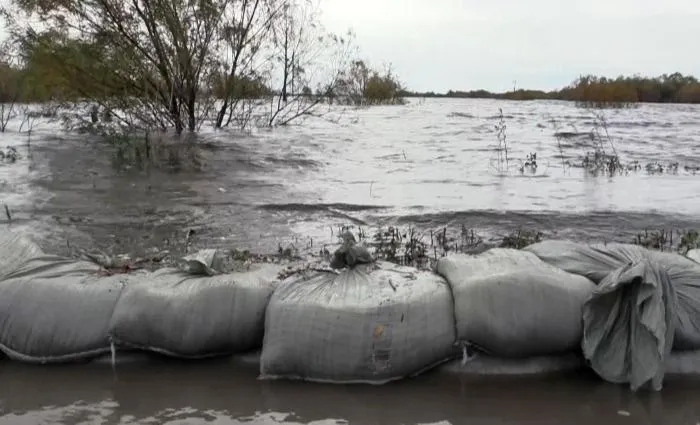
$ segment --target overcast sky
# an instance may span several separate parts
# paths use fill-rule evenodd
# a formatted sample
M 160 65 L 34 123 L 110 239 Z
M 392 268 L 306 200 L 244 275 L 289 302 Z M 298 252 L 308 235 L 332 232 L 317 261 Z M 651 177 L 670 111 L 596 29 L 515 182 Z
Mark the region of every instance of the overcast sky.
M 513 89 L 514 80 L 519 88 L 553 89 L 565 86 L 582 73 L 611 76 L 637 73 L 654 76 L 677 71 L 700 76 L 700 0 L 320 0 L 321 18 L 328 30 L 341 33 L 351 27 L 357 35 L 357 43 L 365 59 L 377 67 L 389 62 L 409 89 L 421 91 L 435 91 L 484 89 L 498 91 Z
M 487 89 L 497 91 L 512 89 L 514 80 L 520 88 L 552 89 L 568 84 L 581 74 L 616 76 L 622 74 L 658 75 L 677 71 L 700 76 L 700 0 L 381 0 L 321 0 L 322 18 L 328 30 L 339 31 L 351 27 L 355 30 L 359 47 L 366 58 L 376 66 L 389 61 L 404 83 L 412 90 Z

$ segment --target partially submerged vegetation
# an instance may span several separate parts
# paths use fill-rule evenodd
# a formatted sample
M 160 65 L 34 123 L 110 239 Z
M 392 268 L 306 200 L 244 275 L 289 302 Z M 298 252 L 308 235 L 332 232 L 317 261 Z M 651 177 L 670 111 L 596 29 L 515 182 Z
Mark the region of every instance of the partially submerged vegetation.
M 549 124 L 554 131 L 553 135 L 559 162 L 562 169 L 573 168 L 581 169 L 589 176 L 606 176 L 611 177 L 644 171 L 649 175 L 672 174 L 677 174 L 682 171 L 694 175 L 700 173 L 700 166 L 693 164 L 681 164 L 677 161 L 665 163 L 657 160 L 650 160 L 644 163 L 637 160 L 626 162 L 621 158 L 609 129 L 609 124 L 606 116 L 602 110 L 596 108 L 590 115 L 592 126 L 588 129 L 581 131 L 572 124 L 567 125 L 572 127 L 573 131 L 564 131 L 563 124 L 558 122 L 553 118 L 549 118 Z M 537 152 L 529 152 L 525 158 L 512 158 L 509 154 L 512 142 L 507 137 L 507 123 L 501 107 L 496 115 L 493 130 L 497 143 L 493 148 L 497 155 L 495 170 L 500 174 L 507 175 L 516 167 L 521 175 L 534 175 L 538 173 L 538 159 Z M 573 140 L 579 145 L 584 147 L 585 151 L 579 152 L 576 160 L 567 159 L 564 150 L 564 146 Z M 546 125 L 540 124 L 541 129 Z
M 64 124 L 68 127 L 104 133 L 128 129 L 132 132 L 196 132 L 206 123 L 218 128 L 230 127 L 245 129 L 254 125 L 270 127 L 287 124 L 302 117 L 321 113 L 320 104 L 337 101 L 368 105 L 400 102 L 401 85 L 391 70 L 381 74 L 359 59 L 351 33 L 341 35 L 328 33 L 320 26 L 314 5 L 303 0 L 207 0 L 196 2 L 176 0 L 157 0 L 125 2 L 114 0 L 71 0 L 58 2 L 14 0 L 1 12 L 11 36 L 0 58 L 0 101 L 3 117 L 11 116 L 15 104 L 31 102 L 60 107 Z M 40 27 L 32 26 L 33 21 L 43 22 Z

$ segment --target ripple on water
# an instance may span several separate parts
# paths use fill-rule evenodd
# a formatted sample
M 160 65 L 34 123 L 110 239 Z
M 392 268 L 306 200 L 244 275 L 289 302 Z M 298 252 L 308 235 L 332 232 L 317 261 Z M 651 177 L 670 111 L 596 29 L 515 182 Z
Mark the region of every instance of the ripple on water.
M 529 224 L 524 212 L 533 216 L 553 212 L 578 215 L 584 219 L 572 219 L 568 226 L 587 226 L 586 214 L 605 210 L 619 215 L 655 212 L 663 221 L 656 224 L 663 227 L 679 214 L 700 217 L 700 176 L 684 169 L 682 165 L 700 166 L 700 107 L 689 105 L 642 105 L 634 109 L 605 111 L 609 132 L 618 155 L 624 160 L 681 162 L 680 174 L 664 176 L 631 175 L 613 178 L 587 176 L 579 169 L 562 166 L 562 158 L 575 161 L 593 148 L 589 135 L 595 120 L 594 115 L 567 102 L 429 99 L 417 105 L 345 110 L 338 125 L 325 120 L 309 120 L 302 124 L 244 136 L 225 131 L 204 133 L 200 136 L 206 167 L 202 173 L 116 172 L 110 166 L 108 149 L 93 139 L 63 136 L 48 124 L 39 123 L 31 144 L 31 152 L 15 164 L 0 166 L 0 198 L 16 212 L 17 222 L 43 223 L 47 229 L 50 217 L 60 217 L 55 234 L 78 235 L 87 243 L 105 245 L 110 235 L 127 233 L 131 242 L 160 222 L 149 218 L 156 209 L 181 210 L 158 234 L 182 232 L 182 227 L 195 226 L 200 234 L 229 243 L 240 238 L 268 237 L 272 239 L 293 236 L 295 221 L 307 223 L 312 216 L 322 228 L 348 218 L 323 208 L 328 205 L 350 205 L 382 207 L 381 213 L 368 209 L 343 212 L 355 221 L 366 222 L 389 216 L 456 212 L 505 211 Z M 507 123 L 509 175 L 496 171 L 498 142 L 493 128 L 501 107 Z M 517 170 L 530 152 L 537 152 L 539 172 L 523 178 Z M 308 205 L 289 214 L 272 214 L 275 205 Z M 24 144 L 25 135 L 9 135 L 10 144 Z M 560 131 L 560 145 L 553 135 Z

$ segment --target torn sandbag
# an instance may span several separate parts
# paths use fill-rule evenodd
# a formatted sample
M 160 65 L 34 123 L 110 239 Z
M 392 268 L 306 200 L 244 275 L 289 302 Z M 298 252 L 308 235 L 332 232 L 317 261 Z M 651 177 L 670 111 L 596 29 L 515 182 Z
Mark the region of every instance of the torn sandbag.
M 11 358 L 22 361 L 36 363 L 49 363 L 70 362 L 94 357 L 109 351 L 108 329 L 111 316 L 124 285 L 139 279 L 140 273 L 132 275 L 122 274 L 110 276 L 101 275 L 102 268 L 90 262 L 72 260 L 54 256 L 41 256 L 28 261 L 0 282 L 0 349 Z
M 321 272 L 306 278 L 285 281 L 273 294 L 266 313 L 265 332 L 260 368 L 262 378 L 280 378 L 339 383 L 371 383 L 378 384 L 416 374 L 456 355 L 453 304 L 449 286 L 440 276 L 410 267 L 398 266 L 385 261 L 344 270 L 341 274 Z
M 41 248 L 29 238 L 18 233 L 5 229 L 0 229 L 0 281 L 5 276 L 10 274 L 27 261 L 33 258 L 43 255 Z
M 457 336 L 460 341 L 472 343 L 491 354 L 506 357 L 524 357 L 555 354 L 579 349 L 582 332 L 581 312 L 583 304 L 594 288 L 594 284 L 586 278 L 566 272 L 545 263 L 531 253 L 513 249 L 495 248 L 476 256 L 460 254 L 441 258 L 437 264 L 437 272 L 448 280 L 453 292 L 456 318 Z
M 700 249 L 695 249 L 691 250 L 686 253 L 686 257 L 693 260 L 694 261 L 700 263 Z
M 648 386 L 657 391 L 663 386 L 664 366 L 672 347 L 677 316 L 677 301 L 674 287 L 664 267 L 658 261 L 648 258 L 619 268 L 602 280 L 583 307 L 584 334 L 582 345 L 583 352 L 592 369 L 607 381 L 615 383 L 628 383 L 633 390 Z
M 138 284 L 126 287 L 115 309 L 109 329 L 110 336 L 117 345 L 148 350 L 180 358 L 202 358 L 244 352 L 258 347 L 262 344 L 265 310 L 283 266 L 269 264 L 253 264 L 248 271 L 208 276 L 195 276 L 176 269 L 160 269 Z
M 614 243 L 588 245 L 565 240 L 547 240 L 524 247 L 524 251 L 533 253 L 544 262 L 570 273 L 585 276 L 597 284 L 607 276 L 612 271 L 633 262 L 642 260 L 648 253 L 647 249 L 638 245 Z

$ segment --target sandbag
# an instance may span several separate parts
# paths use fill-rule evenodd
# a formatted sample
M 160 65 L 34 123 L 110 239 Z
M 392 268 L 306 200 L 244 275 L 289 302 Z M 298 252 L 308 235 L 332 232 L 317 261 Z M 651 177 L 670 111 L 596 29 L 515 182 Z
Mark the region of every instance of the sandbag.
M 651 259 L 656 262 L 664 269 L 672 284 L 676 295 L 675 303 L 673 307 L 676 313 L 676 319 L 673 346 L 673 350 L 695 350 L 700 349 L 700 264 L 678 254 L 649 251 Z
M 33 258 L 43 255 L 41 248 L 29 238 L 20 234 L 11 231 L 7 229 L 0 229 L 0 280 L 14 271 L 27 261 Z
M 646 386 L 658 391 L 662 388 L 665 364 L 672 348 L 677 317 L 677 301 L 674 286 L 664 267 L 656 259 L 649 258 L 618 268 L 602 280 L 583 307 L 584 334 L 582 345 L 583 352 L 591 367 L 605 380 L 616 383 L 628 383 L 633 391 Z
M 582 333 L 581 313 L 583 304 L 594 288 L 594 284 L 587 278 L 562 271 L 539 260 L 534 254 L 514 249 L 494 248 L 477 256 L 453 255 L 440 259 L 437 264 L 437 272 L 448 280 L 454 294 L 457 334 L 458 340 L 474 344 L 490 354 L 506 357 L 525 357 L 569 352 L 579 349 Z
M 687 252 L 686 255 L 689 259 L 691 259 L 696 262 L 700 263 L 700 249 L 694 249 Z
M 527 246 L 522 250 L 532 253 L 545 262 L 567 272 L 587 277 L 596 284 L 603 280 L 609 273 L 627 264 L 645 259 L 649 251 L 644 247 L 636 245 L 615 243 L 587 245 L 566 240 L 547 240 Z
M 649 250 L 641 246 L 615 243 L 587 245 L 567 241 L 554 240 L 541 242 L 528 246 L 524 250 L 535 254 L 544 261 L 566 271 L 588 277 L 598 284 L 611 273 L 625 266 L 649 259 L 664 268 L 677 294 L 677 303 L 674 307 L 677 315 L 677 323 L 669 325 L 676 329 L 673 349 L 678 350 L 691 350 L 700 349 L 700 264 L 678 254 Z
M 124 285 L 138 278 L 140 274 L 105 276 L 101 275 L 102 267 L 89 262 L 72 260 L 54 256 L 41 256 L 29 260 L 0 282 L 0 349 L 11 358 L 22 361 L 36 363 L 47 363 L 70 362 L 94 357 L 109 351 L 108 329 L 111 316 Z
M 118 346 L 138 348 L 180 358 L 202 358 L 244 352 L 260 347 L 263 338 L 265 309 L 276 284 L 281 266 L 270 264 L 257 264 L 251 266 L 249 271 L 207 276 L 198 276 L 171 268 L 160 269 L 138 283 L 125 288 L 114 312 L 109 328 L 110 339 Z
M 379 262 L 374 264 L 358 265 L 340 273 L 320 272 L 304 278 L 288 279 L 273 294 L 266 313 L 265 332 L 260 368 L 262 378 L 283 378 L 336 383 L 382 383 L 418 373 L 456 355 L 453 304 L 448 284 L 439 275 L 409 267 L 398 266 L 385 262 Z

